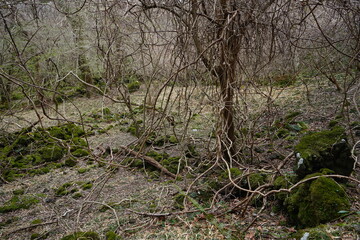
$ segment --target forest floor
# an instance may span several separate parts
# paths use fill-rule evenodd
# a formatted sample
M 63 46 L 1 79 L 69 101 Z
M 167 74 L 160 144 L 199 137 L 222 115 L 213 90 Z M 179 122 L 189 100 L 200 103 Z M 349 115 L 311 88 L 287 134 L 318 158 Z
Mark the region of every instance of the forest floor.
M 220 199 L 210 213 L 204 210 L 208 206 L 190 197 L 184 210 L 175 197 L 187 190 L 196 176 L 192 169 L 199 168 L 198 161 L 212 161 L 207 155 L 213 144 L 213 140 L 206 140 L 214 127 L 214 120 L 210 113 L 212 108 L 211 102 L 207 102 L 198 93 L 199 102 L 190 104 L 190 108 L 195 112 L 186 130 L 189 138 L 198 150 L 196 156 L 188 156 L 186 166 L 180 174 L 181 178 L 175 180 L 163 174 L 158 177 L 153 177 L 153 171 L 142 168 L 119 164 L 124 158 L 121 151 L 114 151 L 137 140 L 129 131 L 129 119 L 94 117 L 94 113 L 98 113 L 100 109 L 108 108 L 110 112 L 118 114 L 126 112 L 124 105 L 101 97 L 83 98 L 74 99 L 75 105 L 68 102 L 59 105 L 59 111 L 69 120 L 78 121 L 81 114 L 86 126 L 92 129 L 93 134 L 87 137 L 92 156 L 79 157 L 75 166 L 64 166 L 52 169 L 47 173 L 21 177 L 10 182 L 3 179 L 0 186 L 0 206 L 5 205 L 16 195 L 34 197 L 39 201 L 35 201 L 28 207 L 0 214 L 0 239 L 59 239 L 74 232 L 97 232 L 101 239 L 260 239 L 298 239 L 306 232 L 316 231 L 321 238 L 316 239 L 360 239 L 360 207 L 359 186 L 353 185 L 347 189 L 352 204 L 350 213 L 330 223 L 321 225 L 314 229 L 301 230 L 286 224 L 286 216 L 280 211 L 274 211 L 275 202 L 269 201 L 262 210 L 261 206 L 249 205 L 243 213 L 241 209 L 226 213 L 226 210 L 238 204 L 242 199 L 236 198 Z M 333 87 L 327 83 L 321 83 L 309 94 L 303 86 L 294 86 L 279 90 L 274 100 L 274 119 L 284 116 L 295 109 L 301 113 L 297 120 L 307 123 L 308 130 L 325 129 L 331 120 L 337 119 L 344 97 L 335 91 Z M 267 168 L 271 172 L 271 166 L 278 166 L 292 151 L 292 147 L 304 133 L 299 133 L 290 138 L 277 140 L 272 143 L 273 151 L 266 151 L 269 146 L 265 141 L 257 141 L 258 148 L 263 149 L 256 154 L 258 162 L 249 164 L 249 169 Z M 27 110 L 13 113 L 3 118 L 1 128 L 14 132 L 37 121 L 37 116 L 34 110 Z M 162 146 L 152 146 L 153 150 L 165 152 L 171 156 L 185 155 L 188 144 L 169 142 Z M 247 100 L 247 112 L 263 111 L 258 107 L 262 105 L 261 94 L 254 90 Z M 54 126 L 59 121 L 48 119 L 37 109 L 42 117 L 43 127 Z M 284 166 L 282 171 L 290 172 L 295 161 L 292 157 Z M 55 191 L 66 184 L 71 194 L 59 195 Z M 354 110 L 348 119 L 338 119 L 344 125 L 357 119 Z M 194 194 L 201 189 L 202 181 L 197 181 L 190 192 Z M 135 102 L 140 100 L 144 94 L 144 90 L 134 93 Z M 359 179 L 359 171 L 357 167 L 352 176 Z M 354 134 L 350 142 L 354 143 L 360 139 Z M 118 236 L 112 235 L 108 232 L 115 232 Z M 111 164 L 102 164 L 103 160 Z M 139 117 L 146 113 L 140 112 Z M 353 99 L 360 102 L 358 98 Z

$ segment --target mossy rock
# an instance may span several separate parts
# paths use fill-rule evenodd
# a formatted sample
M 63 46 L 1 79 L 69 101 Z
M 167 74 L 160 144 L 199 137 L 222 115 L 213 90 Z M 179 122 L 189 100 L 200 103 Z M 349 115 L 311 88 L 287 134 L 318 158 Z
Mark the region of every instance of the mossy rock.
M 73 152 L 72 153 L 73 156 L 76 157 L 83 157 L 88 156 L 90 155 L 89 151 L 85 149 L 80 148 L 78 149 Z
M 73 158 L 69 157 L 71 158 L 66 159 L 64 163 L 65 166 L 69 167 L 73 167 L 77 165 L 77 160 Z
M 301 185 L 293 192 L 290 195 L 285 201 L 286 211 L 287 209 L 290 224 L 294 224 L 300 227 L 313 227 L 319 225 L 319 224 L 328 222 L 340 216 L 339 211 L 346 211 L 350 209 L 350 204 L 347 195 L 342 187 L 332 179 L 323 177 L 320 177 L 315 180 L 307 182 Z M 322 176 L 321 172 L 309 175 L 305 177 L 308 178 L 315 176 Z
M 40 153 L 42 158 L 43 159 L 47 162 L 52 162 L 60 160 L 64 155 L 64 149 L 60 147 L 57 145 L 53 144 L 53 145 L 46 146 L 39 150 Z
M 81 147 L 88 147 L 88 145 L 86 141 L 82 138 L 78 137 L 74 137 L 74 139 L 73 137 L 71 141 L 72 143 L 72 147 L 76 147 L 80 146 Z
M 3 204 L 5 205 L 0 206 L 0 213 L 5 213 L 15 211 L 21 209 L 27 209 L 36 204 L 40 202 L 39 199 L 33 196 L 26 195 L 18 196 L 20 195 L 15 195 L 8 201 Z
M 6 161 L 0 161 L 1 174 L 4 179 L 8 181 L 12 181 L 22 176 L 48 173 L 53 168 L 58 167 L 53 163 L 58 163 L 64 156 L 67 150 L 62 144 L 60 145 L 54 138 L 61 139 L 62 142 L 71 146 L 71 152 L 87 147 L 87 143 L 81 137 L 86 133 L 80 127 L 74 124 L 65 124 L 63 125 L 50 127 L 45 129 L 43 128 L 36 128 L 33 132 L 31 127 L 26 128 L 14 133 L 5 133 L 0 139 L 0 158 Z M 82 156 L 86 154 L 81 149 L 79 155 Z M 45 165 L 38 169 L 39 165 Z M 32 169 L 28 171 L 24 169 Z
M 65 140 L 69 138 L 69 136 L 67 136 L 67 132 L 62 128 L 57 126 L 53 126 L 48 129 L 48 133 L 49 132 L 51 136 L 56 138 Z
M 351 174 L 353 168 L 354 160 L 351 156 L 351 148 L 346 141 L 345 131 L 342 127 L 336 126 L 333 129 L 309 134 L 303 137 L 295 147 L 297 161 L 297 165 L 295 167 L 295 171 L 301 179 L 302 178 L 307 175 L 318 171 L 323 168 L 327 168 L 333 170 L 335 173 L 348 176 Z
M 88 231 L 90 232 L 76 232 L 66 236 L 60 239 L 63 240 L 100 240 L 100 239 L 99 235 L 95 232 L 94 232 Z
M 291 187 L 295 181 L 295 177 L 291 176 L 279 176 L 277 177 L 276 177 L 273 184 L 275 189 L 287 189 Z M 289 195 L 289 193 L 287 192 L 280 192 L 275 194 L 276 199 L 280 201 L 281 204 Z

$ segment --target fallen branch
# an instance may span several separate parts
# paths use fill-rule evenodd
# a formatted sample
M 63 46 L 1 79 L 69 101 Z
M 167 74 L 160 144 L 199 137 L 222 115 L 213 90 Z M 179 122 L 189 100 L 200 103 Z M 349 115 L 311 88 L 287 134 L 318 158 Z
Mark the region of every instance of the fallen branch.
M 160 170 L 160 171 L 173 178 L 177 178 L 175 177 L 177 176 L 169 171 L 153 158 L 148 156 L 143 155 L 138 152 L 135 151 L 125 146 L 119 146 L 123 149 L 130 154 L 134 156 L 142 159 L 151 165 L 155 167 Z

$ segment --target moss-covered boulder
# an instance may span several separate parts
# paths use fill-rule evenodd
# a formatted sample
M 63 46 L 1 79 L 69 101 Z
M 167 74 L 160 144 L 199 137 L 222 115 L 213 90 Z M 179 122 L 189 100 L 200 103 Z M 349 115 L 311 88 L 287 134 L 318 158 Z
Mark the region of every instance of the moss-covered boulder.
M 295 147 L 297 162 L 295 167 L 295 171 L 300 178 L 312 173 L 318 172 L 321 168 L 327 168 L 333 170 L 335 173 L 348 176 L 351 174 L 353 168 L 354 160 L 351 156 L 351 149 L 349 145 L 346 141 L 345 130 L 341 127 L 336 126 L 333 129 L 309 134 L 303 137 Z
M 68 152 L 68 146 L 74 157 L 81 157 L 89 155 L 90 153 L 87 149 L 87 142 L 82 138 L 85 134 L 85 132 L 81 127 L 74 124 L 65 124 L 57 126 L 53 126 L 45 129 L 32 127 L 24 128 L 18 132 L 10 133 L 5 132 L 0 134 L 0 170 L 1 168 L 0 175 L 7 181 L 13 181 L 14 179 L 28 175 L 41 174 L 47 174 L 51 169 L 59 166 L 60 162 Z M 65 162 L 65 165 L 69 166 L 69 162 Z
M 10 200 L 5 203 L 3 204 L 5 205 L 0 206 L 0 213 L 5 213 L 15 211 L 21 209 L 27 209 L 36 204 L 40 202 L 39 199 L 33 196 L 27 195 L 18 196 L 20 195 L 14 195 Z
M 337 182 L 332 179 L 324 177 L 320 177 L 315 180 L 306 182 L 292 192 L 288 198 L 287 197 L 284 203 L 289 217 L 289 223 L 301 227 L 313 227 L 332 220 L 340 216 L 339 211 L 349 210 L 350 204 L 347 196 L 344 190 Z M 315 176 L 322 176 L 321 172 L 309 175 L 305 177 L 308 178 Z
M 64 155 L 64 149 L 59 146 L 55 144 L 52 145 L 50 145 L 42 148 L 38 151 L 41 153 L 42 160 L 43 159 L 48 162 L 53 162 L 61 159 Z
M 287 189 L 291 187 L 295 181 L 295 178 L 297 177 L 290 175 L 284 175 L 276 177 L 273 183 L 274 187 L 274 189 Z M 275 197 L 280 203 L 282 205 L 284 201 L 289 195 L 289 193 L 287 192 L 280 192 L 275 194 Z

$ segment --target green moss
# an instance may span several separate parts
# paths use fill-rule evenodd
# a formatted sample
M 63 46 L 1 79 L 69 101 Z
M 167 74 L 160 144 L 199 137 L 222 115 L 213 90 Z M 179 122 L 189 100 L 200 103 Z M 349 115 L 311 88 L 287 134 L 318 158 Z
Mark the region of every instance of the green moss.
M 339 211 L 344 210 L 349 210 L 350 204 L 345 192 L 342 187 L 337 184 L 333 179 L 321 177 L 311 182 L 307 182 L 303 184 L 285 200 L 285 203 L 289 216 L 290 223 L 297 224 L 302 227 L 311 227 L 316 226 L 321 223 L 325 223 L 340 216 Z M 314 173 L 316 174 L 309 175 L 305 178 L 322 175 L 321 173 Z
M 103 108 L 102 111 L 103 115 L 111 115 L 112 113 L 110 109 L 108 108 Z
M 181 193 L 179 193 L 175 195 L 174 198 L 174 207 L 180 209 L 184 209 L 184 207 L 183 202 L 185 198 L 185 195 Z
M 105 236 L 105 239 L 108 240 L 122 240 L 123 238 L 118 235 L 114 232 L 112 231 L 108 231 Z
M 132 167 L 142 168 L 144 165 L 144 164 L 143 160 L 139 159 L 133 159 L 130 165 Z
M 53 127 L 48 128 L 48 131 L 51 136 L 59 139 L 63 139 L 64 140 L 69 138 L 69 136 L 67 136 L 66 131 L 62 128 L 57 126 L 53 126 Z
M 32 240 L 39 239 L 41 236 L 41 234 L 37 233 L 33 233 L 32 235 L 31 233 L 30 239 Z
M 153 171 L 152 171 L 148 173 L 148 176 L 152 179 L 157 179 L 161 176 L 160 175 L 159 171 L 155 171 L 157 170 Z
M 168 139 L 164 136 L 161 136 L 154 138 L 153 143 L 155 146 L 163 146 L 167 140 Z M 151 143 L 151 136 L 149 140 Z
M 14 196 L 2 206 L 0 206 L 0 213 L 5 213 L 15 211 L 21 209 L 27 209 L 39 202 L 39 201 L 36 197 L 32 196 L 25 195 L 21 196 L 16 195 Z
M 26 192 L 25 191 L 24 189 L 15 189 L 17 190 L 13 190 L 13 194 L 16 195 L 22 195 Z
M 64 196 L 70 194 L 71 190 L 71 187 L 75 186 L 74 185 L 74 183 L 70 182 L 64 184 L 63 185 L 56 189 L 54 189 L 56 197 L 57 196 Z
M 86 141 L 82 138 L 78 137 L 74 137 L 71 141 L 73 143 L 73 147 L 82 146 L 82 147 L 86 147 L 88 146 Z
M 282 176 L 278 176 L 274 181 L 274 188 L 277 189 L 287 189 L 291 187 L 293 185 L 292 182 L 295 182 L 293 178 L 291 177 Z M 276 199 L 279 199 L 281 206 L 284 201 L 289 195 L 289 193 L 287 192 L 280 192 L 275 194 Z
M 328 125 L 329 128 L 332 128 L 338 125 L 339 123 L 339 121 L 337 120 L 331 120 Z
M 64 129 L 66 129 L 66 131 L 71 137 L 72 138 L 77 137 L 81 137 L 85 135 L 85 131 L 80 127 L 74 124 L 66 124 L 65 126 L 64 124 Z
M 237 177 L 242 175 L 243 173 L 243 171 L 238 168 L 229 168 L 232 179 L 236 178 Z M 219 179 L 215 180 L 217 182 L 223 182 L 228 180 L 229 179 L 229 175 L 228 170 L 225 170 L 220 173 L 222 174 L 219 174 Z M 215 185 L 217 185 L 216 183 Z M 214 189 L 216 189 L 215 187 Z
M 33 139 L 26 134 L 23 135 L 20 135 L 17 140 L 16 144 L 23 146 L 26 146 L 35 140 Z
M 46 174 L 50 172 L 50 168 L 48 167 L 42 167 L 44 168 L 35 169 L 28 171 L 30 174 L 31 175 L 37 175 Z
M 78 192 L 74 194 L 73 193 L 72 198 L 77 199 L 82 198 L 83 197 L 82 193 Z
M 60 239 L 63 240 L 100 240 L 100 239 L 99 235 L 95 232 L 90 232 L 91 231 L 87 232 L 76 232 L 66 236 Z
M 45 161 L 41 156 L 40 154 L 36 153 L 34 154 L 30 154 L 23 157 L 26 158 L 27 158 L 30 163 L 31 161 L 33 165 L 39 165 L 44 163 Z
M 129 92 L 131 93 L 135 92 L 140 89 L 141 84 L 140 83 L 139 81 L 135 81 L 128 83 L 127 86 Z
M 129 126 L 126 131 L 133 135 L 133 136 L 137 136 L 138 135 L 137 131 L 138 133 L 138 128 L 134 126 Z
M 31 220 L 31 224 L 41 224 L 43 221 L 40 219 L 36 219 L 32 221 Z
M 190 157 L 197 157 L 199 155 L 196 149 L 196 146 L 192 144 L 188 144 L 187 147 L 186 153 L 185 151 L 186 157 L 192 158 Z
M 159 162 L 163 160 L 168 158 L 169 156 L 168 154 L 164 152 L 162 153 L 161 153 L 154 151 L 149 151 L 146 155 L 153 158 L 157 161 Z
M 178 139 L 173 135 L 172 135 L 168 137 L 168 141 L 173 144 L 174 144 L 178 143 Z
M 55 145 L 52 145 L 44 147 L 39 151 L 41 154 L 42 159 L 43 159 L 47 162 L 51 162 L 59 160 L 64 156 L 64 150 L 60 147 L 59 146 L 54 144 Z
M 292 122 L 297 116 L 301 115 L 301 112 L 297 111 L 292 111 L 288 113 L 284 118 L 285 121 L 288 122 Z
M 345 131 L 342 127 L 336 126 L 333 129 L 309 134 L 303 137 L 295 148 L 296 156 L 298 161 L 294 169 L 298 175 L 302 178 L 310 173 L 317 172 L 322 168 L 328 168 L 334 171 L 338 174 L 349 176 L 353 169 L 354 160 L 351 156 L 351 147 L 346 141 Z
M 82 129 L 74 124 L 63 124 L 65 125 L 56 126 L 45 129 L 39 128 L 31 132 L 32 128 L 25 128 L 18 132 L 6 134 L 6 141 L 0 136 L 0 159 L 7 159 L 4 161 L 0 161 L 0 168 L 4 169 L 1 173 L 2 177 L 8 181 L 12 181 L 22 176 L 48 173 L 50 169 L 56 167 L 53 163 L 63 158 L 67 149 L 62 145 L 70 144 L 71 148 L 70 149 L 74 152 L 78 149 L 87 145 L 85 141 L 81 138 L 85 133 Z M 60 139 L 65 143 L 61 145 L 55 140 L 52 137 Z M 1 144 L 10 142 L 8 143 L 10 144 L 2 147 Z M 38 165 L 45 165 L 39 169 Z M 32 169 L 26 171 L 24 169 Z
M 179 171 L 177 170 L 181 171 L 183 169 L 184 165 L 181 161 L 180 163 L 180 157 L 169 157 L 169 158 L 161 160 L 160 163 L 163 166 L 168 170 L 173 173 L 175 174 Z
M 255 189 L 260 186 L 264 184 L 265 184 L 265 182 L 266 176 L 260 173 L 253 173 L 249 175 L 248 178 L 249 179 L 248 183 L 252 189 Z
M 284 128 L 280 128 L 276 133 L 276 136 L 279 138 L 283 138 L 287 137 L 290 133 L 290 131 Z
M 89 151 L 85 149 L 80 149 L 82 148 L 75 150 L 77 151 L 72 152 L 72 155 L 76 157 L 82 157 L 90 155 Z
M 77 163 L 76 159 L 69 157 L 71 158 L 66 159 L 64 163 L 65 166 L 69 167 L 73 167 L 77 165 Z
M 78 171 L 79 174 L 82 174 L 89 171 L 91 169 L 89 168 L 79 168 Z
M 331 130 L 327 130 L 319 132 L 313 133 L 307 135 L 302 138 L 298 145 L 295 146 L 295 151 L 300 154 L 302 158 L 307 158 L 315 155 L 316 156 L 320 156 L 321 152 L 322 152 L 330 148 L 334 144 L 344 137 L 345 130 L 341 127 L 337 126 L 338 127 L 335 127 Z
M 92 188 L 93 184 L 90 182 L 88 182 L 86 183 L 81 186 L 83 190 L 90 189 Z

